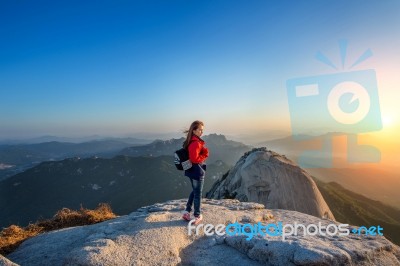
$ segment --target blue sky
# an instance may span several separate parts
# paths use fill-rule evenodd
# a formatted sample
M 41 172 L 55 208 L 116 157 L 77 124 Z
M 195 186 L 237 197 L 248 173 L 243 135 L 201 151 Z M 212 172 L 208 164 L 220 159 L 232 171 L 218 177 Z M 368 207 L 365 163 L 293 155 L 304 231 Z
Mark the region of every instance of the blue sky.
M 78 136 L 97 134 L 111 136 L 125 135 L 137 132 L 178 132 L 195 120 L 200 119 L 206 123 L 206 133 L 215 132 L 229 134 L 257 133 L 267 130 L 290 130 L 290 119 L 285 81 L 294 77 L 322 75 L 336 72 L 315 59 L 316 52 L 321 51 L 335 63 L 340 63 L 338 39 L 348 39 L 347 62 L 355 61 L 368 47 L 373 51 L 373 57 L 353 70 L 375 69 L 377 73 L 382 113 L 391 124 L 399 118 L 397 105 L 400 63 L 400 1 L 387 1 L 4 1 L 0 3 L 0 139 L 31 137 L 43 135 Z

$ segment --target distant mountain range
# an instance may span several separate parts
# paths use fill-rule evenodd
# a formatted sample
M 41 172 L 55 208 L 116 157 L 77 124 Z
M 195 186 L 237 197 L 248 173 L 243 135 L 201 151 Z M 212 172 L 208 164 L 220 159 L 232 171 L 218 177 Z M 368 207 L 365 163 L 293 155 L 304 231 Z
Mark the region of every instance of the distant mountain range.
M 176 170 L 173 156 L 145 157 L 118 156 L 111 159 L 93 158 L 80 159 L 74 158 L 51 162 L 44 162 L 24 172 L 0 182 L 0 208 L 1 212 L 0 221 L 0 228 L 12 224 L 25 225 L 40 218 L 48 218 L 58 210 L 64 207 L 75 209 L 82 205 L 87 208 L 95 208 L 99 202 L 110 203 L 116 214 L 126 214 L 140 207 L 158 202 L 163 202 L 167 200 L 188 197 L 191 187 L 189 180 L 181 171 Z M 209 190 L 215 179 L 227 172 L 229 166 L 220 160 L 207 166 L 207 173 L 205 181 L 204 190 Z
M 340 136 L 344 136 L 344 133 L 328 133 L 323 135 L 318 136 L 304 135 L 293 135 L 282 138 L 259 142 L 256 146 L 264 146 L 281 154 L 284 154 L 288 157 L 297 162 L 300 154 L 305 151 L 314 149 L 316 150 L 321 149 L 321 140 Z M 326 157 L 332 155 L 332 151 L 327 151 L 326 154 L 321 155 Z M 335 153 L 335 157 L 342 157 L 345 155 Z M 322 154 L 318 154 L 314 157 L 317 158 Z
M 305 135 L 292 135 L 287 137 L 260 142 L 255 146 L 264 146 L 288 157 L 297 162 L 306 168 L 318 168 L 321 164 L 317 163 L 322 159 L 326 159 L 331 160 L 332 167 L 339 168 L 347 168 L 352 167 L 357 164 L 370 163 L 398 167 L 398 149 L 396 149 L 400 143 L 398 140 L 391 141 L 391 148 L 387 148 L 389 141 L 383 146 L 382 139 L 370 134 L 354 134 L 339 132 L 332 132 L 317 136 Z M 300 156 L 304 156 L 305 151 L 308 159 L 306 164 L 300 160 Z
M 0 181 L 11 176 L 24 171 L 42 162 L 47 161 L 61 160 L 72 157 L 80 157 L 84 158 L 94 156 L 105 158 L 111 158 L 117 155 L 138 156 L 150 156 L 171 155 L 182 146 L 184 139 L 156 140 L 152 142 L 139 139 L 130 139 L 108 139 L 79 143 L 57 142 L 56 141 L 33 144 L 0 145 Z M 228 140 L 222 135 L 212 134 L 204 137 L 211 152 L 208 162 L 214 162 L 220 160 L 232 165 L 237 161 L 244 152 L 250 149 L 250 147 L 239 142 Z
M 36 144 L 1 145 L 0 146 L 0 165 L 5 166 L 0 169 L 0 180 L 21 172 L 44 161 L 60 160 L 70 157 L 87 157 L 91 156 L 108 157 L 114 156 L 122 149 L 132 145 L 132 143 L 115 140 L 103 140 L 99 141 L 93 141 L 81 143 L 52 142 L 48 142 Z M 143 141 L 139 141 L 138 145 Z
M 211 134 L 203 137 L 206 144 L 210 151 L 210 157 L 206 160 L 209 162 L 222 161 L 230 165 L 234 165 L 237 161 L 244 153 L 252 148 L 252 147 L 236 141 L 229 140 L 228 141 L 224 135 Z M 146 145 L 130 147 L 122 150 L 119 154 L 121 155 L 134 156 L 153 156 L 168 155 L 173 154 L 175 150 L 180 149 L 185 139 L 181 137 L 180 139 L 162 140 L 157 140 L 151 143 Z
M 258 132 L 248 132 L 247 134 L 227 135 L 225 136 L 228 138 L 232 140 L 238 141 L 246 144 L 255 146 L 259 146 L 260 143 L 271 140 L 280 139 L 284 138 L 291 135 L 291 132 L 282 130 L 266 130 L 268 131 Z
M 64 137 L 48 135 L 33 138 L 17 139 L 6 139 L 0 140 L 0 145 L 6 145 L 29 144 L 36 144 L 48 142 L 59 142 L 78 143 L 98 141 L 111 140 L 129 143 L 134 144 L 145 144 L 150 142 L 154 140 L 154 139 L 171 136 L 170 138 L 177 135 L 177 134 L 168 133 L 166 134 L 139 133 L 138 133 L 131 136 L 121 137 L 109 137 L 97 135 L 94 135 L 82 137 Z

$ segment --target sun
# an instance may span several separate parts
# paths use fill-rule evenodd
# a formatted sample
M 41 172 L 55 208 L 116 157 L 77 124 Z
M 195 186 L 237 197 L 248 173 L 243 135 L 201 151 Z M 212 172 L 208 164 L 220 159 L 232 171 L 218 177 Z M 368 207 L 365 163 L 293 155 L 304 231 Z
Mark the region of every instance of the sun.
M 383 116 L 382 118 L 382 122 L 384 127 L 391 127 L 393 125 L 394 121 L 392 117 L 390 116 Z

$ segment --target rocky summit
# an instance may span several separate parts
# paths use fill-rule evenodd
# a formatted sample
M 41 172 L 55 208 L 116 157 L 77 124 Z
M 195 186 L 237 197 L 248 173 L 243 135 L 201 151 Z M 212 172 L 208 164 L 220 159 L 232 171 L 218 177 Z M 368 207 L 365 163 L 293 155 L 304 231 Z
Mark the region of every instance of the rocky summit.
M 244 154 L 230 171 L 215 182 L 212 188 L 207 194 L 207 198 L 220 199 L 237 199 L 241 201 L 257 202 L 263 204 L 270 209 L 284 209 L 297 211 L 322 218 L 334 219 L 333 215 L 321 194 L 317 186 L 309 174 L 298 166 L 293 162 L 284 156 L 264 148 L 257 148 Z
M 188 223 L 180 218 L 185 207 L 186 199 L 170 201 L 140 208 L 133 213 L 97 224 L 64 229 L 43 234 L 25 241 L 18 249 L 7 257 L 0 260 L 0 265 L 152 265 L 400 265 L 400 248 L 382 236 L 368 236 L 351 233 L 347 236 L 311 234 L 302 234 L 300 229 L 297 236 L 288 236 L 284 239 L 280 236 L 262 236 L 258 234 L 251 237 L 242 234 L 206 235 L 202 229 L 197 236 L 194 230 L 188 235 Z M 203 223 L 217 226 L 218 224 L 227 225 L 234 223 L 241 226 L 248 224 L 252 225 L 285 224 L 302 223 L 306 225 L 312 224 L 325 226 L 332 224 L 339 226 L 338 222 L 288 210 L 267 210 L 262 204 L 229 199 L 225 200 L 203 199 Z

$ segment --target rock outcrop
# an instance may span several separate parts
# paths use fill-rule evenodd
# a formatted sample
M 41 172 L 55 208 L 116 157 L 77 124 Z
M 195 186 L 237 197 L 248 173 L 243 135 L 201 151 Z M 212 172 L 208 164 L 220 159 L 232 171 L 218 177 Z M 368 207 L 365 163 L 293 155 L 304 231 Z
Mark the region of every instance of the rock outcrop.
M 328 218 L 334 220 L 334 216 L 323 198 L 315 183 L 307 172 L 285 157 L 265 148 L 257 148 L 245 154 L 228 173 L 214 183 L 213 187 L 207 194 L 206 198 L 221 199 L 237 199 L 241 201 L 246 201 L 262 203 L 269 209 L 280 209 L 293 210 L 308 214 L 322 218 Z
M 308 235 L 288 236 L 283 240 L 281 236 L 255 236 L 248 241 L 245 235 L 206 236 L 203 230 L 199 230 L 199 235 L 188 235 L 188 223 L 181 219 L 181 212 L 185 206 L 186 200 L 182 199 L 140 208 L 131 214 L 93 225 L 64 229 L 43 234 L 25 241 L 17 250 L 8 256 L 9 260 L 21 265 L 173 265 L 181 264 L 186 265 L 400 265 L 400 248 L 381 236 L 369 236 L 350 234 L 346 236 Z M 289 210 L 267 210 L 262 204 L 232 200 L 221 200 L 203 199 L 204 224 L 228 224 L 237 222 L 241 224 L 279 224 L 279 222 L 286 224 L 297 222 L 307 225 L 320 223 L 325 226 L 331 223 L 338 225 L 337 222 Z

